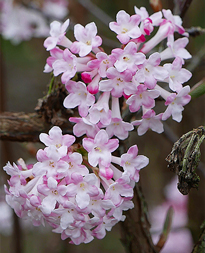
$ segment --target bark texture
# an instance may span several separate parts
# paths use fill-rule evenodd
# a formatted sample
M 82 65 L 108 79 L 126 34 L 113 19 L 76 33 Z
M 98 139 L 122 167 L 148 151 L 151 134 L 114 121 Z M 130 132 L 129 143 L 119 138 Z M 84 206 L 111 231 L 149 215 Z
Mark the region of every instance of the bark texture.
M 121 240 L 127 252 L 132 253 L 158 253 L 158 252 L 152 241 L 149 229 L 150 229 L 150 225 L 148 220 L 147 217 L 147 209 L 145 201 L 140 187 L 137 183 L 134 189 L 134 196 L 133 200 L 134 204 L 134 208 L 126 212 L 126 218 L 124 222 L 121 222 Z

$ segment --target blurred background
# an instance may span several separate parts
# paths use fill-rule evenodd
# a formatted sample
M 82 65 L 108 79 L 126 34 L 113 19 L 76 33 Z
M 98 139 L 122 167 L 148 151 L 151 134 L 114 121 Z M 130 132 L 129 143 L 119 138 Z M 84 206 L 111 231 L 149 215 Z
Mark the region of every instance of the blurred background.
M 134 14 L 134 6 L 140 7 L 145 6 L 150 14 L 154 13 L 148 0 L 129 0 L 125 1 L 115 0 L 111 1 L 107 0 L 79 0 L 45 1 L 38 0 L 32 1 L 9 1 L 10 6 L 6 11 L 11 11 L 12 4 L 14 18 L 10 20 L 13 26 L 10 31 L 2 32 L 0 54 L 1 52 L 1 111 L 22 112 L 33 112 L 38 100 L 46 94 L 48 85 L 50 81 L 50 74 L 43 73 L 44 65 L 49 54 L 42 45 L 49 31 L 49 22 L 56 20 L 64 21 L 69 17 L 71 21 L 71 29 L 67 32 L 67 37 L 73 38 L 72 26 L 77 23 L 84 25 L 94 20 L 98 28 L 98 34 L 102 37 L 104 42 L 103 46 L 106 52 L 110 53 L 113 48 L 119 45 L 114 33 L 109 30 L 108 23 L 116 20 L 116 15 L 118 11 L 123 9 L 131 15 Z M 134 131 L 129 138 L 130 145 L 138 144 L 139 154 L 143 154 L 150 158 L 150 164 L 140 172 L 140 179 L 144 195 L 148 205 L 150 219 L 154 225 L 157 218 L 157 214 L 163 218 L 157 223 L 163 225 L 163 219 L 166 212 L 168 203 L 178 206 L 182 202 L 187 208 L 181 213 L 176 207 L 175 218 L 180 220 L 181 215 L 186 218 L 184 224 L 192 233 L 192 239 L 189 234 L 186 238 L 186 244 L 196 242 L 200 233 L 200 226 L 205 218 L 205 158 L 205 144 L 201 145 L 201 165 L 197 172 L 201 179 L 198 190 L 192 189 L 188 196 L 183 196 L 177 192 L 176 183 L 169 185 L 171 181 L 176 179 L 174 173 L 168 170 L 165 159 L 172 149 L 172 140 L 193 129 L 205 124 L 205 96 L 192 100 L 184 109 L 182 123 L 177 123 L 170 119 L 165 122 L 166 134 L 159 134 L 149 131 L 140 138 Z M 29 222 L 19 221 L 5 202 L 3 186 L 8 178 L 6 174 L 1 168 L 0 173 L 0 253 L 15 252 L 35 253 L 40 252 L 77 252 L 111 252 L 115 251 L 120 253 L 125 251 L 120 241 L 120 225 L 116 225 L 106 236 L 103 240 L 95 240 L 88 244 L 77 246 L 68 244 L 67 240 L 62 241 L 59 234 L 52 233 L 50 227 L 34 227 Z M 194 57 L 187 61 L 185 67 L 194 74 L 188 83 L 191 87 L 205 77 L 205 34 L 195 37 L 191 37 L 187 49 Z M 35 161 L 35 151 L 41 144 L 19 143 L 4 141 L 0 145 L 1 151 L 0 167 L 2 168 L 8 161 L 15 163 L 20 156 L 26 161 Z M 193 0 L 183 20 L 183 28 L 189 28 L 193 26 L 205 28 L 204 12 L 205 8 L 205 1 L 199 0 Z M 23 34 L 20 38 L 15 33 L 15 28 L 23 28 L 23 23 L 17 24 L 17 12 L 19 12 L 18 6 L 30 9 L 35 12 L 31 24 L 35 32 L 31 34 Z M 174 1 L 162 0 L 162 8 L 174 10 Z M 0 0 L 1 20 L 8 22 L 5 17 L 3 6 L 5 0 Z M 171 251 L 167 248 L 166 253 L 189 253 L 182 245 L 182 249 Z M 166 186 L 173 187 L 168 191 L 173 193 L 174 198 L 167 195 Z M 21 251 L 16 248 L 15 240 L 20 240 Z M 161 228 L 152 227 L 153 234 L 159 232 Z M 37 29 L 43 24 L 43 30 Z

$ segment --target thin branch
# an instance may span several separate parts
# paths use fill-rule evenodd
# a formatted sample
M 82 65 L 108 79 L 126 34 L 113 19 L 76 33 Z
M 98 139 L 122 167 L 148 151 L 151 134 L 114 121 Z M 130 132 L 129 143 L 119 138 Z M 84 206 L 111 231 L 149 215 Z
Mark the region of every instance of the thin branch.
M 193 0 L 175 0 L 174 3 L 175 5 L 174 10 L 174 14 L 177 15 L 181 16 L 182 19 L 185 15 L 185 14 L 187 11 L 192 1 Z
M 189 64 L 188 64 L 186 68 L 191 72 L 193 73 L 193 72 L 196 68 L 200 66 L 200 64 L 205 56 L 205 46 L 204 46 L 202 47 L 201 47 L 199 51 L 193 56 Z
M 183 4 L 182 5 L 180 15 L 182 19 L 185 15 L 192 1 L 193 0 L 185 0 Z
M 113 21 L 113 19 L 103 11 L 99 7 L 95 5 L 89 0 L 78 0 L 79 3 L 91 13 L 96 17 L 103 23 L 107 26 L 109 23 L 109 22 Z
M 202 228 L 202 232 L 200 236 L 199 240 L 196 244 L 192 252 L 193 253 L 201 253 L 205 252 L 205 220 L 201 227 Z
M 186 32 L 188 32 L 190 36 L 195 37 L 200 35 L 205 34 L 205 28 L 197 27 L 192 27 L 184 30 L 186 30 Z
M 121 240 L 124 246 L 125 246 L 126 252 L 133 253 L 157 253 L 158 251 L 154 245 L 152 241 L 149 229 L 150 229 L 150 225 L 147 218 L 147 209 L 146 205 L 139 183 L 137 183 L 134 189 L 134 195 L 133 200 L 134 204 L 134 208 L 127 211 L 126 214 L 126 218 L 124 222 L 121 222 L 121 234 L 122 238 Z

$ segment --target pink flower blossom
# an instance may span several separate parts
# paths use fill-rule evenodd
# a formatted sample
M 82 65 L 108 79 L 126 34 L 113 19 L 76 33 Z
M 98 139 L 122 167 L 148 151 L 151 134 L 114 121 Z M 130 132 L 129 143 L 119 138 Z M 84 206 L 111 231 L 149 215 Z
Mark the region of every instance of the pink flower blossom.
M 47 184 L 41 184 L 37 186 L 39 193 L 40 193 L 46 196 L 45 197 L 42 201 L 40 206 L 38 207 L 42 210 L 43 214 L 48 215 L 54 210 L 57 203 L 63 203 L 64 201 L 64 197 L 62 197 L 66 194 L 67 190 L 67 187 L 64 185 L 60 185 L 54 178 L 50 177 L 49 177 L 47 181 Z
M 190 88 L 188 85 L 184 87 L 177 93 L 178 94 L 174 93 L 167 97 L 167 99 L 165 103 L 165 105 L 169 105 L 168 106 L 165 112 L 163 113 L 162 120 L 166 120 L 168 118 L 172 115 L 173 120 L 180 122 L 182 119 L 182 111 L 184 110 L 183 106 L 187 104 L 188 104 L 191 99 L 191 98 L 190 94 L 189 96 Z
M 65 98 L 63 103 L 65 108 L 75 108 L 77 105 L 80 116 L 85 117 L 87 116 L 89 107 L 94 104 L 95 100 L 95 97 L 87 91 L 86 85 L 82 82 L 75 82 L 71 80 L 66 83 L 66 88 L 69 92 L 70 94 Z
M 99 89 L 102 91 L 111 91 L 111 95 L 115 97 L 121 97 L 123 94 L 124 91 L 126 94 L 126 89 L 128 89 L 131 84 L 132 86 L 132 83 L 130 82 L 132 79 L 132 75 L 131 71 L 127 70 L 126 70 L 122 72 L 117 71 L 117 69 L 113 67 L 110 67 L 107 71 L 107 75 L 108 79 L 107 79 L 100 81 L 99 85 Z
M 73 128 L 73 132 L 75 136 L 79 137 L 85 134 L 90 138 L 94 138 L 97 133 L 100 129 L 99 128 L 96 124 L 91 122 L 90 119 L 89 114 L 88 116 L 84 118 L 85 117 L 80 118 L 76 117 L 70 117 L 69 120 L 70 122 L 74 122 L 76 123 Z
M 182 21 L 180 17 L 181 16 L 175 15 L 173 15 L 171 11 L 172 10 L 167 10 L 163 9 L 162 11 L 165 18 L 174 25 L 175 29 L 175 31 L 176 31 L 181 34 L 183 34 L 185 31 L 183 27 L 182 26 Z
M 97 32 L 97 28 L 94 22 L 87 24 L 84 28 L 82 25 L 78 24 L 74 26 L 74 34 L 77 41 L 73 42 L 73 43 L 70 48 L 73 53 L 78 53 L 80 57 L 83 57 L 90 53 L 93 49 L 99 47 L 102 43 L 102 39 L 98 36 L 96 36 Z
M 190 79 L 192 75 L 191 72 L 184 68 L 182 68 L 182 60 L 180 57 L 176 57 L 172 64 L 169 63 L 165 64 L 164 63 L 164 68 L 168 71 L 169 75 L 169 77 L 164 81 L 168 81 L 170 89 L 178 92 L 182 89 L 182 84 Z
M 151 109 L 151 110 L 146 111 L 146 113 L 144 113 L 141 120 L 136 120 L 131 123 L 134 125 L 139 125 L 138 130 L 137 128 L 138 134 L 140 136 L 147 132 L 147 131 L 149 128 L 154 131 L 158 133 L 162 133 L 164 131 L 162 122 L 161 121 L 162 117 L 162 113 L 158 115 L 155 114 L 154 110 Z
M 188 43 L 188 38 L 184 37 L 185 38 L 180 38 L 175 41 L 174 42 L 174 38 L 171 36 L 168 41 L 167 46 L 168 46 L 165 50 L 160 53 L 161 59 L 164 60 L 175 57 L 180 57 L 182 59 L 190 59 L 192 57 L 188 51 L 185 48 Z M 184 62 L 185 61 L 181 62 L 184 63 Z
M 47 73 L 51 72 L 53 70 L 53 66 L 52 66 L 55 61 L 61 59 L 63 59 L 63 50 L 57 47 L 51 50 L 50 51 L 51 56 L 47 58 L 46 62 L 47 62 L 44 68 L 44 72 Z
M 111 120 L 111 111 L 109 108 L 109 104 L 110 92 L 104 92 L 99 98 L 97 102 L 89 109 L 89 113 L 90 121 L 91 123 L 96 124 L 100 121 L 103 125 L 109 125 Z
M 140 51 L 141 52 L 145 54 L 147 53 L 157 45 L 163 40 L 168 37 L 168 38 L 172 37 L 174 33 L 175 27 L 171 22 L 162 22 L 156 34 L 148 41 L 143 45 Z
M 93 166 L 98 166 L 96 165 L 100 163 L 104 166 L 108 166 L 110 164 L 111 160 L 111 152 L 112 152 L 117 149 L 119 144 L 119 140 L 117 139 L 109 139 L 108 135 L 105 130 L 100 130 L 96 135 L 94 139 L 88 138 L 84 138 L 83 141 L 83 146 L 88 152 L 88 159 L 89 163 Z
M 63 146 L 70 147 L 75 141 L 75 137 L 71 135 L 67 134 L 66 135 L 62 135 L 62 131 L 59 126 L 54 126 L 49 130 L 49 134 L 43 133 L 40 134 L 39 138 L 41 142 L 48 146 L 54 145 L 57 149 L 61 148 Z
M 129 106 L 129 108 L 131 112 L 135 112 L 139 110 L 142 105 L 147 109 L 150 109 L 155 106 L 155 101 L 154 99 L 160 95 L 160 92 L 156 90 L 147 90 L 147 88 L 145 85 L 141 84 L 137 87 L 137 88 L 136 92 L 132 95 L 130 96 L 126 102 Z
M 105 193 L 105 198 L 103 199 L 107 200 L 108 199 L 112 201 L 115 206 L 119 206 L 122 203 L 123 199 L 122 197 L 133 197 L 133 188 L 127 184 L 124 180 L 119 179 L 114 182 L 115 183 L 110 184 L 108 188 Z
M 130 130 L 131 132 L 133 129 L 133 128 L 132 124 L 128 122 L 124 122 L 121 117 L 120 109 L 119 104 L 119 99 L 114 97 L 112 97 L 112 118 L 110 124 L 106 127 L 106 131 L 108 134 L 109 138 L 110 138 L 114 135 L 120 139 L 123 140 L 127 138 Z
M 92 68 L 90 69 L 96 69 L 97 67 L 99 73 L 102 78 L 106 77 L 106 71 L 113 65 L 115 61 L 115 57 L 112 55 L 107 55 L 106 53 L 102 52 L 98 52 L 96 55 L 96 57 L 97 59 L 92 60 L 88 62 L 88 67 Z
M 124 140 L 128 137 L 129 133 L 129 131 L 132 131 L 133 129 L 133 127 L 131 123 L 123 121 L 121 118 L 112 118 L 111 122 L 106 128 L 106 132 L 107 132 L 109 137 L 111 138 L 114 135 L 120 139 L 120 140 Z
M 80 209 L 84 209 L 85 208 L 89 205 L 90 201 L 90 197 L 93 196 L 93 197 L 99 195 L 100 191 L 99 193 L 98 187 L 96 187 L 98 179 L 94 173 L 86 175 L 84 177 L 75 173 L 73 173 L 71 177 L 73 181 L 73 183 L 70 183 L 67 187 L 67 195 L 70 196 L 75 196 L 75 199 L 77 204 Z
M 141 23 L 140 28 L 143 34 L 148 35 L 150 35 L 153 30 L 154 30 L 154 26 L 158 26 L 162 21 L 162 15 L 161 11 L 155 13 L 150 16 L 149 15 L 146 9 L 147 8 L 141 7 L 139 10 L 135 5 L 134 10 L 135 8 L 135 13 L 141 16 Z
M 61 80 L 64 84 L 70 80 L 76 74 L 77 68 L 76 66 L 77 62 L 77 57 L 74 55 L 66 48 L 63 52 L 63 58 L 55 61 L 52 66 L 53 66 L 53 70 L 54 76 L 58 76 L 59 74 L 63 73 L 61 77 Z
M 48 157 L 46 151 L 42 150 L 39 150 L 37 153 L 37 158 L 39 162 L 35 163 L 33 167 L 32 172 L 34 176 L 40 176 L 45 175 L 48 177 L 52 177 L 57 178 L 60 176 L 61 178 L 67 175 L 67 171 L 69 167 L 68 163 L 62 160 L 60 160 L 60 156 L 55 154 L 56 150 L 55 148 L 52 153 L 51 152 L 50 157 Z M 56 155 L 55 156 L 55 157 L 52 156 Z
M 152 89 L 154 88 L 157 82 L 157 80 L 164 80 L 168 75 L 168 74 L 167 70 L 160 66 L 159 65 L 161 61 L 160 55 L 157 51 L 149 56 L 148 60 L 145 61 L 142 65 L 138 66 L 139 70 L 137 71 L 135 75 L 135 79 L 139 82 L 144 82 L 147 88 Z
M 135 39 L 141 36 L 141 32 L 138 26 L 140 21 L 140 16 L 138 15 L 132 15 L 130 18 L 130 15 L 124 11 L 122 10 L 118 12 L 116 17 L 117 21 L 118 22 L 110 22 L 109 26 L 111 30 L 118 34 L 117 37 L 122 44 L 127 44 L 131 38 Z
M 121 157 L 121 165 L 126 173 L 128 173 L 131 179 L 138 183 L 139 180 L 139 170 L 143 168 L 148 165 L 149 161 L 149 160 L 146 156 L 142 155 L 138 155 L 138 149 L 137 145 L 134 145 L 129 148 L 126 154 L 123 154 Z
M 66 30 L 69 25 L 69 19 L 68 19 L 62 24 L 57 21 L 53 21 L 50 25 L 50 34 L 51 36 L 47 38 L 44 42 L 44 46 L 47 50 L 48 51 L 53 49 L 57 46 L 55 45 L 61 45 L 69 47 L 72 43 L 72 42 L 68 40 L 65 36 Z M 61 42 L 64 40 L 64 43 Z M 68 43 L 65 43 L 66 42 Z
M 124 47 L 126 48 L 122 49 L 117 48 L 112 50 L 112 54 L 116 57 L 117 60 L 114 65 L 119 72 L 122 72 L 126 70 L 130 70 L 133 74 L 135 73 L 137 69 L 137 65 L 143 64 L 145 60 L 146 56 L 142 53 L 137 53 L 137 46 L 134 42 L 130 42 Z

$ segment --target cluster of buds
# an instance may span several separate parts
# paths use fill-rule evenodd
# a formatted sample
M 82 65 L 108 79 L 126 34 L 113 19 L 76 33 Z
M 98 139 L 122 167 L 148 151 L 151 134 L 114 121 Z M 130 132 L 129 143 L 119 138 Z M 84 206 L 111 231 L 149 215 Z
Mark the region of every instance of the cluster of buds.
M 181 121 L 183 108 L 190 100 L 190 87 L 181 85 L 190 79 L 191 73 L 183 67 L 184 60 L 192 57 L 185 48 L 188 42 L 187 34 L 181 25 L 182 21 L 179 16 L 173 16 L 170 10 L 164 10 L 149 16 L 145 8 L 135 8 L 135 14 L 131 16 L 124 11 L 119 11 L 117 15 L 117 22 L 110 22 L 110 29 L 116 33 L 118 39 L 122 44 L 121 48 L 114 48 L 109 56 L 101 49 L 102 39 L 97 34 L 97 28 L 95 23 L 89 23 L 84 28 L 81 24 L 74 25 L 74 34 L 76 41 L 72 42 L 65 36 L 69 23 L 68 19 L 62 24 L 57 21 L 51 23 L 50 37 L 45 40 L 44 45 L 51 55 L 47 60 L 44 72 L 53 72 L 54 76 L 61 75 L 61 80 L 70 94 L 64 100 L 64 108 L 78 108 L 79 117 L 71 117 L 69 122 L 74 122 L 73 132 L 76 137 L 82 137 L 82 144 L 78 148 L 74 145 L 75 137 L 71 135 L 62 135 L 61 129 L 55 126 L 49 131 L 49 135 L 44 133 L 40 134 L 40 140 L 46 145 L 46 149 L 37 151 L 37 164 L 27 166 L 21 159 L 18 165 L 8 163 L 3 169 L 12 177 L 9 182 L 10 188 L 6 190 L 8 203 L 12 206 L 19 217 L 28 217 L 32 220 L 34 225 L 44 224 L 45 221 L 53 227 L 53 231 L 61 234 L 62 239 L 70 238 L 72 244 L 89 243 L 95 237 L 101 239 L 116 223 L 125 219 L 123 211 L 133 208 L 133 190 L 135 183 L 139 181 L 139 170 L 148 165 L 149 159 L 142 155 L 138 155 L 137 145 L 131 146 L 128 151 L 120 156 L 117 150 L 119 146 L 119 140 L 126 140 L 130 132 L 138 125 L 138 134 L 143 135 L 149 128 L 158 133 L 164 132 L 162 121 L 170 117 L 179 122 Z M 124 107 L 134 116 L 142 113 L 141 119 L 137 119 L 131 122 L 124 122 L 119 101 L 120 97 L 124 99 Z M 165 100 L 165 111 L 157 114 L 154 110 L 156 98 L 160 97 Z M 160 52 L 152 51 L 163 39 L 167 39 L 167 48 Z M 177 32 L 185 36 L 174 41 L 174 32 Z M 81 74 L 81 81 L 75 81 L 76 72 Z M 155 27 L 159 27 L 154 36 L 150 37 Z M 161 63 L 171 58 L 172 63 Z

